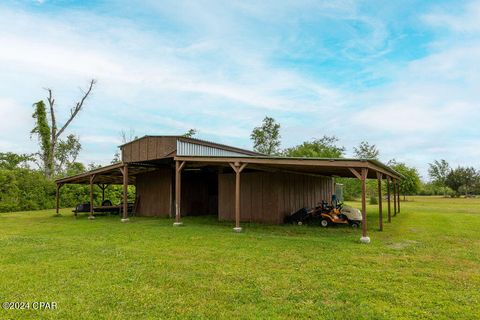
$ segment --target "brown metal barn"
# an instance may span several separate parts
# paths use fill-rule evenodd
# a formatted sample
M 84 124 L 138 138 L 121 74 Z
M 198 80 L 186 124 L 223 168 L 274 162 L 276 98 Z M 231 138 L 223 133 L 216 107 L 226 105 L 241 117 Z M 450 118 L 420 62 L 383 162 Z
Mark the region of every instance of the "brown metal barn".
M 394 208 L 394 215 L 400 210 L 397 182 L 401 178 L 397 172 L 375 160 L 270 157 L 251 151 L 206 141 L 178 136 L 146 136 L 121 146 L 122 162 L 81 174 L 57 180 L 57 213 L 59 204 L 58 195 L 63 184 L 91 184 L 90 218 L 94 215 L 93 197 L 94 185 L 98 185 L 103 191 L 108 184 L 122 184 L 124 188 L 124 199 L 121 207 L 124 221 L 128 220 L 128 207 L 126 191 L 129 184 L 136 186 L 136 201 L 134 211 L 137 216 L 175 217 L 175 225 L 181 224 L 181 217 L 187 215 L 216 214 L 220 220 L 235 221 L 235 230 L 240 232 L 240 221 L 280 224 L 286 215 L 303 207 L 312 207 L 322 200 L 330 201 L 335 189 L 335 177 L 351 177 L 360 179 L 363 183 L 363 203 L 362 207 L 363 225 L 363 233 L 366 237 L 365 180 L 369 178 L 377 179 L 380 193 L 382 178 L 386 178 L 388 185 L 393 184 Z M 388 204 L 388 219 L 391 215 L 390 187 L 387 194 Z M 379 196 L 380 213 L 382 213 L 382 202 Z M 380 214 L 380 230 L 383 221 Z

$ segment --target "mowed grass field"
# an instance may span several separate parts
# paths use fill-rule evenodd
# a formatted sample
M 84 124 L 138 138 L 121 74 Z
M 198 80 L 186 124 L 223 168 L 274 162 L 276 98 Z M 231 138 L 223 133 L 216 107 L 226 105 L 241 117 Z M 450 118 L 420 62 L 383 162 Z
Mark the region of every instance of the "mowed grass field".
M 480 199 L 448 199 L 433 197 L 414 197 L 402 203 L 402 211 L 379 233 L 377 206 L 368 206 L 368 229 L 372 242 L 367 245 L 358 243 L 361 231 L 345 227 L 323 228 L 304 226 L 265 226 L 254 224 L 243 224 L 244 232 L 238 235 L 232 231 L 232 223 L 218 223 L 214 217 L 186 217 L 183 227 L 172 227 L 171 219 L 134 218 L 128 223 L 121 223 L 116 216 L 101 216 L 90 222 L 85 215 L 75 220 L 69 209 L 62 210 L 63 217 L 53 218 L 53 210 L 0 214 L 0 301 L 55 301 L 59 307 L 55 310 L 0 310 L 0 319 L 52 318 L 69 319 L 162 319 L 167 318 L 214 319 L 423 319 L 478 319 L 480 315 Z M 360 203 L 350 203 L 358 208 Z

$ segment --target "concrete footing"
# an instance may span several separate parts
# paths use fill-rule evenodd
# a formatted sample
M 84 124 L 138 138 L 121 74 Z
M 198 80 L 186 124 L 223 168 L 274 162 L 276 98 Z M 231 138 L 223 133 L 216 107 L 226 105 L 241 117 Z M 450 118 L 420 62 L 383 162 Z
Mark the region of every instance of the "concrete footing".
M 370 243 L 371 239 L 370 241 L 370 237 L 361 237 L 360 240 L 361 243 L 365 243 L 366 244 Z
M 182 226 L 183 224 L 183 222 L 175 222 L 174 221 L 173 226 Z
M 233 228 L 234 231 L 238 233 L 241 232 L 242 232 L 242 228 L 240 227 L 237 227 Z
M 130 218 L 122 218 L 121 221 L 123 223 L 131 221 L 128 219 Z
M 95 220 L 95 216 L 91 215 L 89 215 L 88 218 L 90 220 Z

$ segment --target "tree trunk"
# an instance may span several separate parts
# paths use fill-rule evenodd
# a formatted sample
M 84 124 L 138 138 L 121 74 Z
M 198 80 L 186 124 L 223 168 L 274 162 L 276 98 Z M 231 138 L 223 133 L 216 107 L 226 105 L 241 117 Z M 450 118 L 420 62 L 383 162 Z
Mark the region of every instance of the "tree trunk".
M 47 163 L 48 171 L 45 176 L 50 179 L 53 177 L 55 170 L 55 152 L 57 141 L 57 127 L 54 107 L 55 105 L 55 100 L 53 97 L 52 90 L 47 88 L 48 94 L 47 100 L 49 104 L 51 123 L 51 129 L 50 146 L 48 162 Z
M 47 178 L 52 179 L 55 174 L 56 170 L 55 165 L 55 150 L 57 142 L 57 138 L 56 137 L 52 137 L 50 152 L 48 163 L 49 173 L 47 176 Z
M 42 150 L 43 155 L 42 160 L 43 160 L 44 172 L 45 176 L 49 179 L 53 178 L 55 174 L 56 170 L 55 166 L 56 152 L 56 146 L 62 134 L 81 110 L 85 101 L 89 96 L 97 80 L 92 79 L 89 84 L 88 89 L 84 91 L 81 100 L 76 103 L 74 107 L 70 111 L 70 116 L 67 120 L 65 124 L 58 129 L 56 121 L 55 112 L 54 108 L 55 102 L 51 89 L 47 89 L 48 93 L 47 99 L 49 104 L 50 112 L 50 128 L 51 132 L 50 139 L 50 150 Z

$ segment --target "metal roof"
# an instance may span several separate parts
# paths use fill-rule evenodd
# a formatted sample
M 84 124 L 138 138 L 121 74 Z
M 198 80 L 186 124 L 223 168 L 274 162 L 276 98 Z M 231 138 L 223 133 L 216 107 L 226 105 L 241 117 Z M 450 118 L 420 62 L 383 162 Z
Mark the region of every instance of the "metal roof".
M 206 156 L 176 156 L 175 160 L 189 159 L 189 161 L 193 160 L 197 160 L 200 162 L 206 162 L 210 161 L 217 162 L 236 161 L 246 163 L 253 163 L 274 166 L 291 166 L 297 168 L 305 166 L 305 168 L 310 167 L 307 171 L 311 171 L 313 166 L 319 166 L 317 167 L 327 166 L 331 168 L 344 169 L 348 172 L 349 164 L 357 168 L 366 167 L 370 167 L 376 171 L 384 172 L 384 173 L 396 178 L 403 178 L 404 176 L 388 166 L 377 160 L 371 159 L 341 158 L 326 158 L 304 157 L 263 156 L 216 156 L 212 157 Z M 327 174 L 347 177 L 351 175 L 339 171 L 335 173 L 335 170 L 329 169 Z M 370 172 L 368 177 L 375 178 L 374 173 Z
M 250 153 L 248 154 L 242 152 L 238 152 L 224 149 L 226 148 L 216 147 L 212 146 L 201 143 L 193 143 L 189 141 L 183 141 L 179 139 L 177 141 L 177 150 L 176 152 L 177 156 L 241 156 L 246 157 L 252 156 Z
M 147 135 L 128 142 L 119 146 L 121 148 L 125 146 L 143 139 L 150 137 L 154 137 L 162 138 L 160 137 L 169 138 L 173 138 L 177 139 L 177 142 L 180 141 L 198 145 L 201 145 L 213 148 L 220 149 L 224 149 L 224 150 L 240 154 L 263 156 L 264 154 L 249 150 L 218 143 L 216 142 L 194 138 L 177 135 Z

